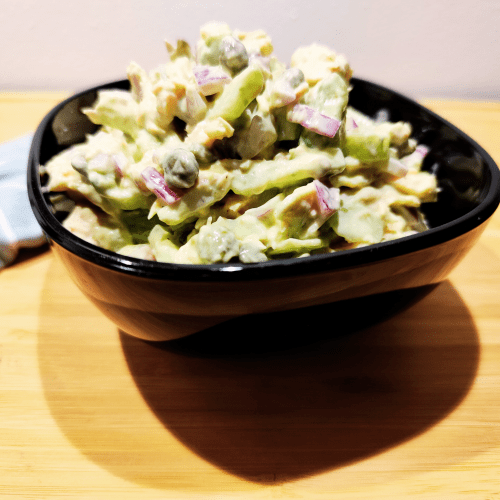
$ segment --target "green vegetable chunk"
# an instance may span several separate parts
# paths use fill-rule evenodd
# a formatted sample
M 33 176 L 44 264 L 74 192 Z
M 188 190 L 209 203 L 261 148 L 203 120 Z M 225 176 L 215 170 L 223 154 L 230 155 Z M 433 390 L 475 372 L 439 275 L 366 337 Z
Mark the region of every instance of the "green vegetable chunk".
M 220 117 L 229 122 L 236 120 L 263 89 L 264 83 L 264 77 L 260 67 L 253 65 L 248 67 L 236 76 L 225 88 L 221 95 L 216 101 L 214 106 L 209 112 L 207 117 L 208 119 Z
M 339 148 L 334 148 L 327 151 L 305 151 L 292 158 L 254 161 L 249 162 L 247 168 L 234 171 L 231 187 L 235 193 L 245 195 L 258 194 L 270 188 L 285 188 L 307 179 L 317 179 L 341 172 L 345 166 L 344 157 Z
M 388 160 L 389 156 L 389 152 L 390 140 L 388 136 L 383 136 L 372 133 L 366 133 L 362 131 L 358 132 L 356 130 L 346 136 L 344 144 L 342 148 L 345 156 L 351 156 L 365 163 L 369 163 L 379 161 Z

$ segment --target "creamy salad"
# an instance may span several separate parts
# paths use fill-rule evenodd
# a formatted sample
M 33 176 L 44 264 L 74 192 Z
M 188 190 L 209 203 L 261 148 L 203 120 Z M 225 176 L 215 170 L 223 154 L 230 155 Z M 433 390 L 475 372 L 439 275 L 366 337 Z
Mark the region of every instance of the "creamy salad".
M 411 124 L 371 118 L 350 107 L 348 101 L 352 71 L 345 57 L 318 43 L 295 50 L 289 66 L 275 58 L 270 37 L 264 31 L 241 32 L 221 23 L 211 23 L 201 27 L 201 38 L 194 49 L 184 41 L 166 45 L 170 60 L 149 73 L 133 61 L 126 70 L 131 90 L 101 90 L 93 106 L 82 111 L 101 128 L 82 143 L 72 146 L 51 159 L 40 171 L 48 176 L 47 189 L 53 193 L 63 192 L 72 205 L 63 226 L 79 237 L 95 245 L 127 256 L 164 262 L 194 264 L 235 262 L 254 263 L 273 259 L 334 252 L 408 236 L 427 228 L 419 205 L 435 200 L 438 192 L 436 177 L 420 168 L 429 149 L 411 138 Z

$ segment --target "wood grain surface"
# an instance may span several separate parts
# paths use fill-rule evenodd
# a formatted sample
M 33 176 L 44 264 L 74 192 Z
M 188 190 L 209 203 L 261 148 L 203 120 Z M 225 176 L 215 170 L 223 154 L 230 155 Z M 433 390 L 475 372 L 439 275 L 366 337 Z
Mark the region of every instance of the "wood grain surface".
M 445 499 L 500 499 L 500 214 L 498 210 L 475 247 L 449 278 L 418 304 L 380 324 L 354 333 L 338 332 L 335 317 L 328 318 L 327 328 L 315 318 L 285 319 L 279 324 L 280 343 L 257 334 L 263 325 L 254 322 L 256 335 L 241 335 L 238 329 L 208 344 L 201 339 L 154 345 L 122 334 L 86 300 L 47 248 L 22 252 L 15 264 L 0 273 L 0 498 L 45 499 L 60 498 L 117 499 Z M 474 137 L 500 164 L 500 103 L 428 100 L 423 103 Z M 45 113 L 65 96 L 61 93 L 0 93 L 0 142 L 33 131 Z

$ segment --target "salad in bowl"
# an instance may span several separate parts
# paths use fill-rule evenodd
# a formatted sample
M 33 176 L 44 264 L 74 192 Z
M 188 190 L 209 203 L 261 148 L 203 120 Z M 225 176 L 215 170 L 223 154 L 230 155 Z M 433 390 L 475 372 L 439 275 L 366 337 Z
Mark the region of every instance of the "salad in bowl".
M 148 72 L 133 61 L 126 70 L 130 89 L 101 89 L 95 102 L 82 110 L 99 129 L 49 160 L 39 171 L 48 178 L 44 189 L 50 193 L 53 206 L 69 212 L 62 225 L 78 237 L 100 247 L 130 257 L 178 264 L 247 263 L 336 252 L 404 237 L 428 229 L 420 204 L 435 201 L 439 190 L 435 174 L 421 169 L 428 147 L 412 138 L 412 127 L 407 121 L 389 122 L 383 114 L 370 118 L 348 104 L 352 71 L 345 57 L 322 45 L 314 44 L 296 49 L 288 66 L 274 56 L 271 38 L 263 31 L 240 32 L 222 23 L 209 23 L 201 28 L 201 38 L 194 49 L 186 42 L 166 43 L 169 61 Z

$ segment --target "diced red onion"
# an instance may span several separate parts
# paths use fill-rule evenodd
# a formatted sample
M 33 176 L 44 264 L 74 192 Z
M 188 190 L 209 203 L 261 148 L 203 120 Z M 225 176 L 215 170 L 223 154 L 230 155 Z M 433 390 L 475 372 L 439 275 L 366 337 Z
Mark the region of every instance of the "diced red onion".
M 424 158 L 429 152 L 430 150 L 431 149 L 424 145 L 418 145 L 415 150 L 415 152 L 416 152 Z
M 120 177 L 121 177 L 125 176 L 123 171 L 126 165 L 127 161 L 125 157 L 121 152 L 120 154 L 118 154 L 112 155 L 112 159 L 113 161 L 116 174 Z
M 264 212 L 258 213 L 256 215 L 257 219 L 261 220 L 266 218 L 272 211 L 272 210 L 273 209 L 269 208 L 263 211 Z
M 145 182 L 146 187 L 159 198 L 168 205 L 172 204 L 179 200 L 180 196 L 169 187 L 166 183 L 164 178 L 157 170 L 152 167 L 148 167 L 142 171 L 142 177 Z
M 346 121 L 346 129 L 348 130 L 352 130 L 358 128 L 358 126 L 356 122 L 353 118 L 351 118 Z
M 137 73 L 134 73 L 129 75 L 129 79 L 130 81 L 132 94 L 135 96 L 138 101 L 142 100 L 143 94 L 142 86 L 141 85 L 141 81 Z
M 323 114 L 307 105 L 297 104 L 287 113 L 287 119 L 291 122 L 300 124 L 305 128 L 318 134 L 332 138 L 335 136 L 341 125 L 341 121 Z
M 390 157 L 385 171 L 397 178 L 401 178 L 406 176 L 408 172 L 408 167 L 402 162 L 396 158 Z
M 215 94 L 223 90 L 224 86 L 232 80 L 230 76 L 219 67 L 198 65 L 193 68 L 193 72 L 198 86 L 201 93 L 206 96 Z
M 318 180 L 314 180 L 313 182 L 316 190 L 316 194 L 321 215 L 328 217 L 340 208 L 340 192 L 338 188 L 330 188 Z

